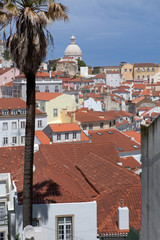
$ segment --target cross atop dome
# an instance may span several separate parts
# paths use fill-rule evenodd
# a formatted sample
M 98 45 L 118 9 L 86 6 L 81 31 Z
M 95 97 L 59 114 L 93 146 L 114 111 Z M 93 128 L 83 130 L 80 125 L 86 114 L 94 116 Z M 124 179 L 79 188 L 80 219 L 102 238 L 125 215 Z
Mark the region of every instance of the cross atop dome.
M 74 35 L 72 35 L 70 39 L 70 43 L 65 50 L 64 55 L 64 57 L 74 57 L 72 58 L 76 59 L 82 60 L 82 52 L 80 48 L 76 43 L 76 39 Z

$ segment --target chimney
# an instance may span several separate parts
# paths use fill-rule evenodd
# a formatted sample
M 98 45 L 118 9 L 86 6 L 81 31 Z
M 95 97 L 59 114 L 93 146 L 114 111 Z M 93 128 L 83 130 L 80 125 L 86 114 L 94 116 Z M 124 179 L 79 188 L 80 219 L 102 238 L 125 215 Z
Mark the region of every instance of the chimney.
M 118 226 L 119 230 L 125 230 L 129 229 L 129 211 L 128 207 L 121 207 L 121 205 L 118 209 Z

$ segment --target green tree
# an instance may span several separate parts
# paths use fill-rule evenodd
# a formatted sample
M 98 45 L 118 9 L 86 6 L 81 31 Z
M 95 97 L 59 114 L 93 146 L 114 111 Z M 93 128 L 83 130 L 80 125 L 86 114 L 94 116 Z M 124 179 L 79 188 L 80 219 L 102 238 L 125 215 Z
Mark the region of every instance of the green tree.
M 78 63 L 78 71 L 80 71 L 80 67 L 85 67 L 86 65 L 84 61 L 79 59 L 77 59 Z
M 9 61 L 11 59 L 9 51 L 7 49 L 2 53 L 2 57 L 7 61 Z
M 0 23 L 2 27 L 1 29 L 9 25 L 11 30 L 15 29 L 13 33 L 11 32 L 7 41 L 7 46 L 10 52 L 11 56 L 13 60 L 16 64 L 19 69 L 24 73 L 27 80 L 27 89 L 26 112 L 25 154 L 24 170 L 23 191 L 23 227 L 27 226 L 32 224 L 32 200 L 33 170 L 33 157 L 34 143 L 35 121 L 35 75 L 41 63 L 46 56 L 47 46 L 47 40 L 53 40 L 51 35 L 47 28 L 47 24 L 53 21 L 58 20 L 68 20 L 67 12 L 67 8 L 61 3 L 57 3 L 53 0 L 2 0 L 0 3 Z

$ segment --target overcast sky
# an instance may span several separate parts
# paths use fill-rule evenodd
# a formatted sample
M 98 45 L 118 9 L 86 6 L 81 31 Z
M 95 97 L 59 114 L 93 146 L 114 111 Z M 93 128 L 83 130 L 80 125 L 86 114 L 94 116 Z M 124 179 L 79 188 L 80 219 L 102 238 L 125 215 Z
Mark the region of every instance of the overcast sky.
M 70 42 L 70 36 L 74 33 L 78 44 L 82 51 L 83 59 L 87 65 L 96 66 L 115 65 L 119 65 L 121 61 L 125 61 L 131 63 L 151 62 L 160 63 L 160 1 L 158 0 L 60 0 L 64 5 L 68 6 L 69 12 L 69 22 L 54 22 L 50 30 L 54 38 L 54 49 L 48 49 L 47 60 L 63 57 L 65 49 Z

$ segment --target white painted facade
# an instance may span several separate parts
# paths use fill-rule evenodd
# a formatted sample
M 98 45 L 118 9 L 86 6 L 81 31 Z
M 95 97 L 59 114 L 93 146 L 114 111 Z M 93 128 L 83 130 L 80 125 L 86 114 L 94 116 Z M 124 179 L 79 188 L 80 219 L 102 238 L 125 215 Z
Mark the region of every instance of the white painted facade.
M 88 110 L 93 109 L 95 111 L 102 111 L 103 109 L 102 110 L 102 105 L 101 101 L 96 101 L 92 98 L 90 96 L 90 98 L 84 101 L 84 107 L 90 109 Z
M 152 84 L 157 84 L 155 83 L 160 82 L 160 72 L 158 72 L 152 75 L 150 75 L 149 83 Z
M 56 93 L 54 92 L 62 93 L 62 80 L 58 79 L 48 78 L 40 79 L 42 78 L 36 78 L 36 92 L 47 92 Z M 14 94 L 13 97 L 19 97 L 25 100 L 26 100 L 26 81 L 25 77 L 23 78 L 16 78 L 13 83 Z
M 40 226 L 35 227 L 35 240 L 58 240 L 58 226 L 58 217 L 64 218 L 71 217 L 72 237 L 73 240 L 78 239 L 97 240 L 97 204 L 95 200 L 94 202 L 70 203 L 40 204 L 33 205 L 33 219 L 39 220 Z M 22 239 L 22 229 L 23 231 L 22 225 L 23 221 L 22 220 L 22 206 L 18 206 L 16 203 L 16 233 L 20 233 L 20 238 Z M 63 237 L 66 239 L 66 236 Z M 14 238 L 10 239 L 13 240 Z
M 109 85 L 111 87 L 116 87 L 120 86 L 122 82 L 122 78 L 120 73 L 106 73 L 106 85 Z
M 20 114 L 6 115 L 0 115 L 0 137 L 1 135 L 0 143 L 0 147 L 19 146 L 24 146 L 25 142 L 25 131 L 26 115 L 24 111 L 24 114 Z M 43 129 L 47 124 L 47 118 L 46 114 L 36 114 L 35 123 L 35 130 L 43 130 Z

